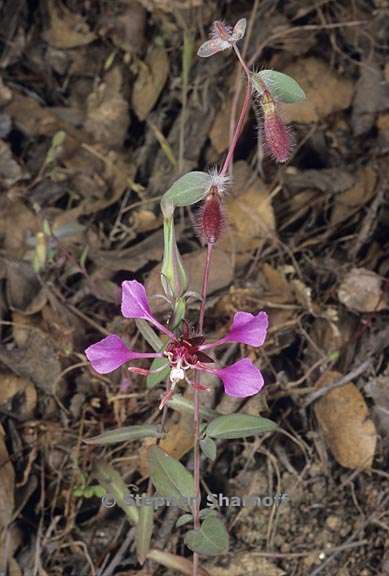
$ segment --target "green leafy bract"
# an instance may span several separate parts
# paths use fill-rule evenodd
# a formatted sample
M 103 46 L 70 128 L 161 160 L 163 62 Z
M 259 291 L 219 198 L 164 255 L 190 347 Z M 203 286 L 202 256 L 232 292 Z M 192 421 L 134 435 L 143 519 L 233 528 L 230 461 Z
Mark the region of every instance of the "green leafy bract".
M 252 74 L 252 81 L 255 89 L 261 96 L 263 92 L 263 87 L 262 82 L 264 82 L 267 88 L 275 99 L 287 103 L 293 103 L 301 101 L 305 99 L 305 93 L 296 80 L 286 74 L 272 70 L 264 70 Z
M 199 171 L 192 171 L 179 178 L 165 193 L 162 198 L 161 203 L 162 210 L 165 215 L 170 215 L 171 210 L 170 206 L 173 205 L 173 207 L 188 206 L 195 204 L 204 198 L 210 186 L 211 176 L 207 173 Z

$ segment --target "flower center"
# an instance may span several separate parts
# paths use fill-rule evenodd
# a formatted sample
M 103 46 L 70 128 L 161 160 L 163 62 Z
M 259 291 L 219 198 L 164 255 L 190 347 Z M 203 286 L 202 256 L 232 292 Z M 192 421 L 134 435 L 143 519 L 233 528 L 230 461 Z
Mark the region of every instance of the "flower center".
M 198 353 L 198 345 L 193 344 L 190 339 L 186 340 L 183 337 L 170 342 L 166 348 L 165 353 L 172 367 L 182 371 L 192 368 L 197 364 L 198 360 L 197 351 Z

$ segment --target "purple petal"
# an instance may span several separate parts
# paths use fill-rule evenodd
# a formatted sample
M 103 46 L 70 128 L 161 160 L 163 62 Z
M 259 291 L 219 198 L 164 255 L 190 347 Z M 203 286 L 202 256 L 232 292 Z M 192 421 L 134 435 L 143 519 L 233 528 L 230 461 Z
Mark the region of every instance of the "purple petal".
M 257 347 L 262 346 L 265 340 L 268 326 L 268 315 L 264 312 L 260 312 L 256 315 L 246 312 L 239 311 L 235 314 L 231 328 L 223 340 L 227 342 L 237 342 L 246 344 Z
M 134 279 L 133 281 L 126 281 L 122 282 L 122 294 L 121 311 L 123 316 L 127 318 L 140 318 L 149 320 L 152 315 L 145 289 L 143 285 Z
M 147 320 L 155 326 L 162 332 L 174 339 L 175 337 L 174 333 L 160 323 L 153 315 L 151 311 L 145 289 L 143 285 L 134 279 L 133 281 L 126 281 L 122 282 L 122 292 L 121 313 L 126 318 L 137 319 L 143 319 Z
M 127 362 L 131 360 L 145 358 L 152 358 L 161 357 L 163 353 L 140 353 L 129 350 L 123 341 L 117 335 L 111 335 L 88 347 L 85 351 L 87 357 L 95 371 L 101 374 L 105 374 L 111 372 Z
M 221 339 L 213 343 L 206 344 L 198 348 L 201 350 L 206 350 L 227 342 L 234 342 L 246 344 L 257 347 L 262 346 L 266 337 L 268 325 L 268 316 L 265 311 L 260 312 L 256 315 L 246 312 L 239 311 L 234 316 L 232 325 L 228 333 Z
M 235 397 L 242 397 L 242 398 L 254 395 L 260 391 L 264 384 L 264 380 L 260 371 L 249 359 L 245 358 L 227 367 L 215 370 L 216 375 L 223 381 L 225 392 L 227 395 Z

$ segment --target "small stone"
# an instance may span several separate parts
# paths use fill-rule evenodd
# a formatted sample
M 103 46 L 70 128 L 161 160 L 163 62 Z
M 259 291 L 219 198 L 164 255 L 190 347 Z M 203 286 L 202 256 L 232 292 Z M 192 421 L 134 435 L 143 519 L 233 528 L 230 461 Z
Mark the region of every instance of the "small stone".
M 340 518 L 334 515 L 330 515 L 326 520 L 326 524 L 330 530 L 337 531 L 338 531 L 341 525 L 341 521 Z

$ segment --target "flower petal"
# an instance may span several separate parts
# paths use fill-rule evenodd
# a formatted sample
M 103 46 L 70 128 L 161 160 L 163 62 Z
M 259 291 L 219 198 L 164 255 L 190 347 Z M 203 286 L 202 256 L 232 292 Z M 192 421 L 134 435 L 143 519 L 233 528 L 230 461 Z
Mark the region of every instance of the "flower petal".
M 122 292 L 121 313 L 125 318 L 138 319 L 143 319 L 147 320 L 165 334 L 174 339 L 175 337 L 174 333 L 160 323 L 152 314 L 144 286 L 136 280 L 131 281 L 126 281 L 122 282 Z
M 152 358 L 161 357 L 163 353 L 140 353 L 129 350 L 123 341 L 117 335 L 111 335 L 88 347 L 85 351 L 87 357 L 95 371 L 101 374 L 105 374 L 111 372 L 127 362 L 131 360 L 145 358 Z
M 197 55 L 201 57 L 208 57 L 212 56 L 217 53 L 226 49 L 231 48 L 231 44 L 227 41 L 219 38 L 214 38 L 207 41 L 202 44 L 198 50 Z
M 232 38 L 233 41 L 236 42 L 243 38 L 245 34 L 247 22 L 245 18 L 241 18 L 235 25 L 233 29 Z
M 200 346 L 198 350 L 204 350 L 209 349 L 227 342 L 234 342 L 246 344 L 257 347 L 262 346 L 266 337 L 268 325 L 268 316 L 265 311 L 260 312 L 256 315 L 247 312 L 239 311 L 234 316 L 232 325 L 228 333 L 222 338 L 214 343 L 210 343 Z
M 265 311 L 260 312 L 256 315 L 246 312 L 240 311 L 235 314 L 231 328 L 223 340 L 227 342 L 237 342 L 246 344 L 257 347 L 262 346 L 265 340 L 268 326 L 268 316 Z
M 264 384 L 263 376 L 260 371 L 248 358 L 244 358 L 227 367 L 215 370 L 215 374 L 223 381 L 225 393 L 230 396 L 243 398 L 254 395 L 260 391 Z
M 127 318 L 140 318 L 149 320 L 152 315 L 145 289 L 143 285 L 135 280 L 127 281 L 122 282 L 122 294 L 121 311 L 123 316 Z

